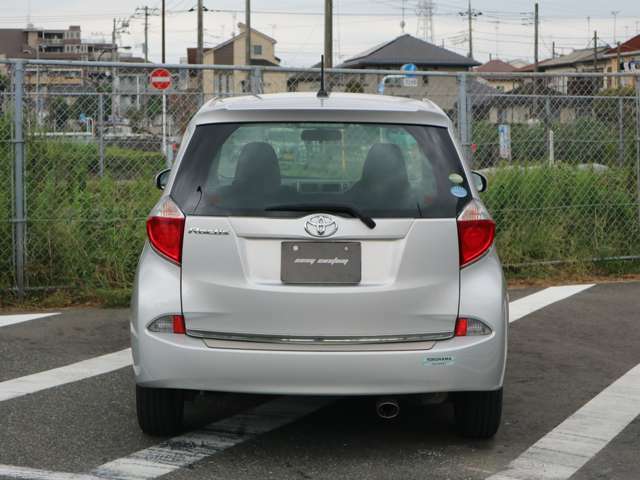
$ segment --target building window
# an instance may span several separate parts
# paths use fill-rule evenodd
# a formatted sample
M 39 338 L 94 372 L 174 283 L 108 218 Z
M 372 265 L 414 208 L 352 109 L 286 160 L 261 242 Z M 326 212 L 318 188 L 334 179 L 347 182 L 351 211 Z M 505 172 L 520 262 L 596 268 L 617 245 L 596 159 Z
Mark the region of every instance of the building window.
M 262 55 L 262 45 L 253 45 L 253 54 L 256 55 Z

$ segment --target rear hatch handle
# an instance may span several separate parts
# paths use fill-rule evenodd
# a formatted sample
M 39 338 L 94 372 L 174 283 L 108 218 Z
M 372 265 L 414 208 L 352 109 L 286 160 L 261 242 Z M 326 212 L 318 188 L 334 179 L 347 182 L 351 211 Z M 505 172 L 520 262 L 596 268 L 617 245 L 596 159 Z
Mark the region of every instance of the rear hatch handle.
M 376 227 L 376 222 L 371 217 L 366 215 L 360 210 L 352 206 L 343 204 L 328 204 L 284 204 L 267 206 L 264 211 L 279 211 L 302 212 L 320 212 L 341 214 L 339 213 L 347 214 L 355 218 L 359 218 L 368 228 L 373 229 Z

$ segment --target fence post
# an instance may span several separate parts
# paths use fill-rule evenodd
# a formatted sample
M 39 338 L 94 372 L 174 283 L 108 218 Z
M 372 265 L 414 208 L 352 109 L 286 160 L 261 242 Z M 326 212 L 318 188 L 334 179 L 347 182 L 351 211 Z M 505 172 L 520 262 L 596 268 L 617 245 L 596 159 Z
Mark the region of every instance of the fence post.
M 262 71 L 257 68 L 253 68 L 250 72 L 250 92 L 253 94 L 259 94 L 263 93 L 262 84 Z
M 15 208 L 14 227 L 14 248 L 15 270 L 16 287 L 19 298 L 23 298 L 25 287 L 26 216 L 24 174 L 24 155 L 23 108 L 24 84 L 24 62 L 18 61 L 14 64 L 13 75 L 14 97 L 14 201 Z
M 458 109 L 458 129 L 460 137 L 460 142 L 463 149 L 463 154 L 469 164 L 471 164 L 470 145 L 469 125 L 467 101 L 467 75 L 464 73 L 458 73 L 458 99 L 457 103 Z
M 624 113 L 623 102 L 623 98 L 619 96 L 618 105 L 618 117 L 619 115 L 618 124 L 619 133 L 618 148 L 618 161 L 620 166 L 624 166 L 624 119 L 623 117 Z
M 551 101 L 549 95 L 545 99 L 545 105 L 544 122 L 546 137 L 546 143 L 549 162 L 550 165 L 553 165 L 554 161 L 554 155 L 552 142 L 554 141 L 551 126 L 551 120 L 552 116 L 551 109 Z
M 104 140 L 104 97 L 102 93 L 98 93 L 98 124 L 99 146 L 99 176 L 102 177 L 104 176 L 105 161 Z

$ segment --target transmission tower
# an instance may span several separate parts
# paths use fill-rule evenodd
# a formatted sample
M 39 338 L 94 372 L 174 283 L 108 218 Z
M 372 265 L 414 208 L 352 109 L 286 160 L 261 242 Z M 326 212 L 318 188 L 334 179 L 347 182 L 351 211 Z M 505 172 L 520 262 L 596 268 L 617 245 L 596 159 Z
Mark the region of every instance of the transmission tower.
M 426 41 L 433 43 L 434 39 L 434 22 L 433 18 L 435 9 L 435 2 L 432 0 L 419 0 L 416 8 L 417 22 L 417 36 Z

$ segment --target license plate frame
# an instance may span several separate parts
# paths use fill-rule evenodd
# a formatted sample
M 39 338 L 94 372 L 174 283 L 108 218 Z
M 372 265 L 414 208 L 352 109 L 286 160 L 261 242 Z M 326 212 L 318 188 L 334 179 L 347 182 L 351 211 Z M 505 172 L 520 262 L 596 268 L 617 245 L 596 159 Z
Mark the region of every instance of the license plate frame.
M 284 284 L 315 285 L 356 285 L 362 282 L 362 264 L 361 243 L 349 241 L 283 241 L 281 245 L 281 280 Z

